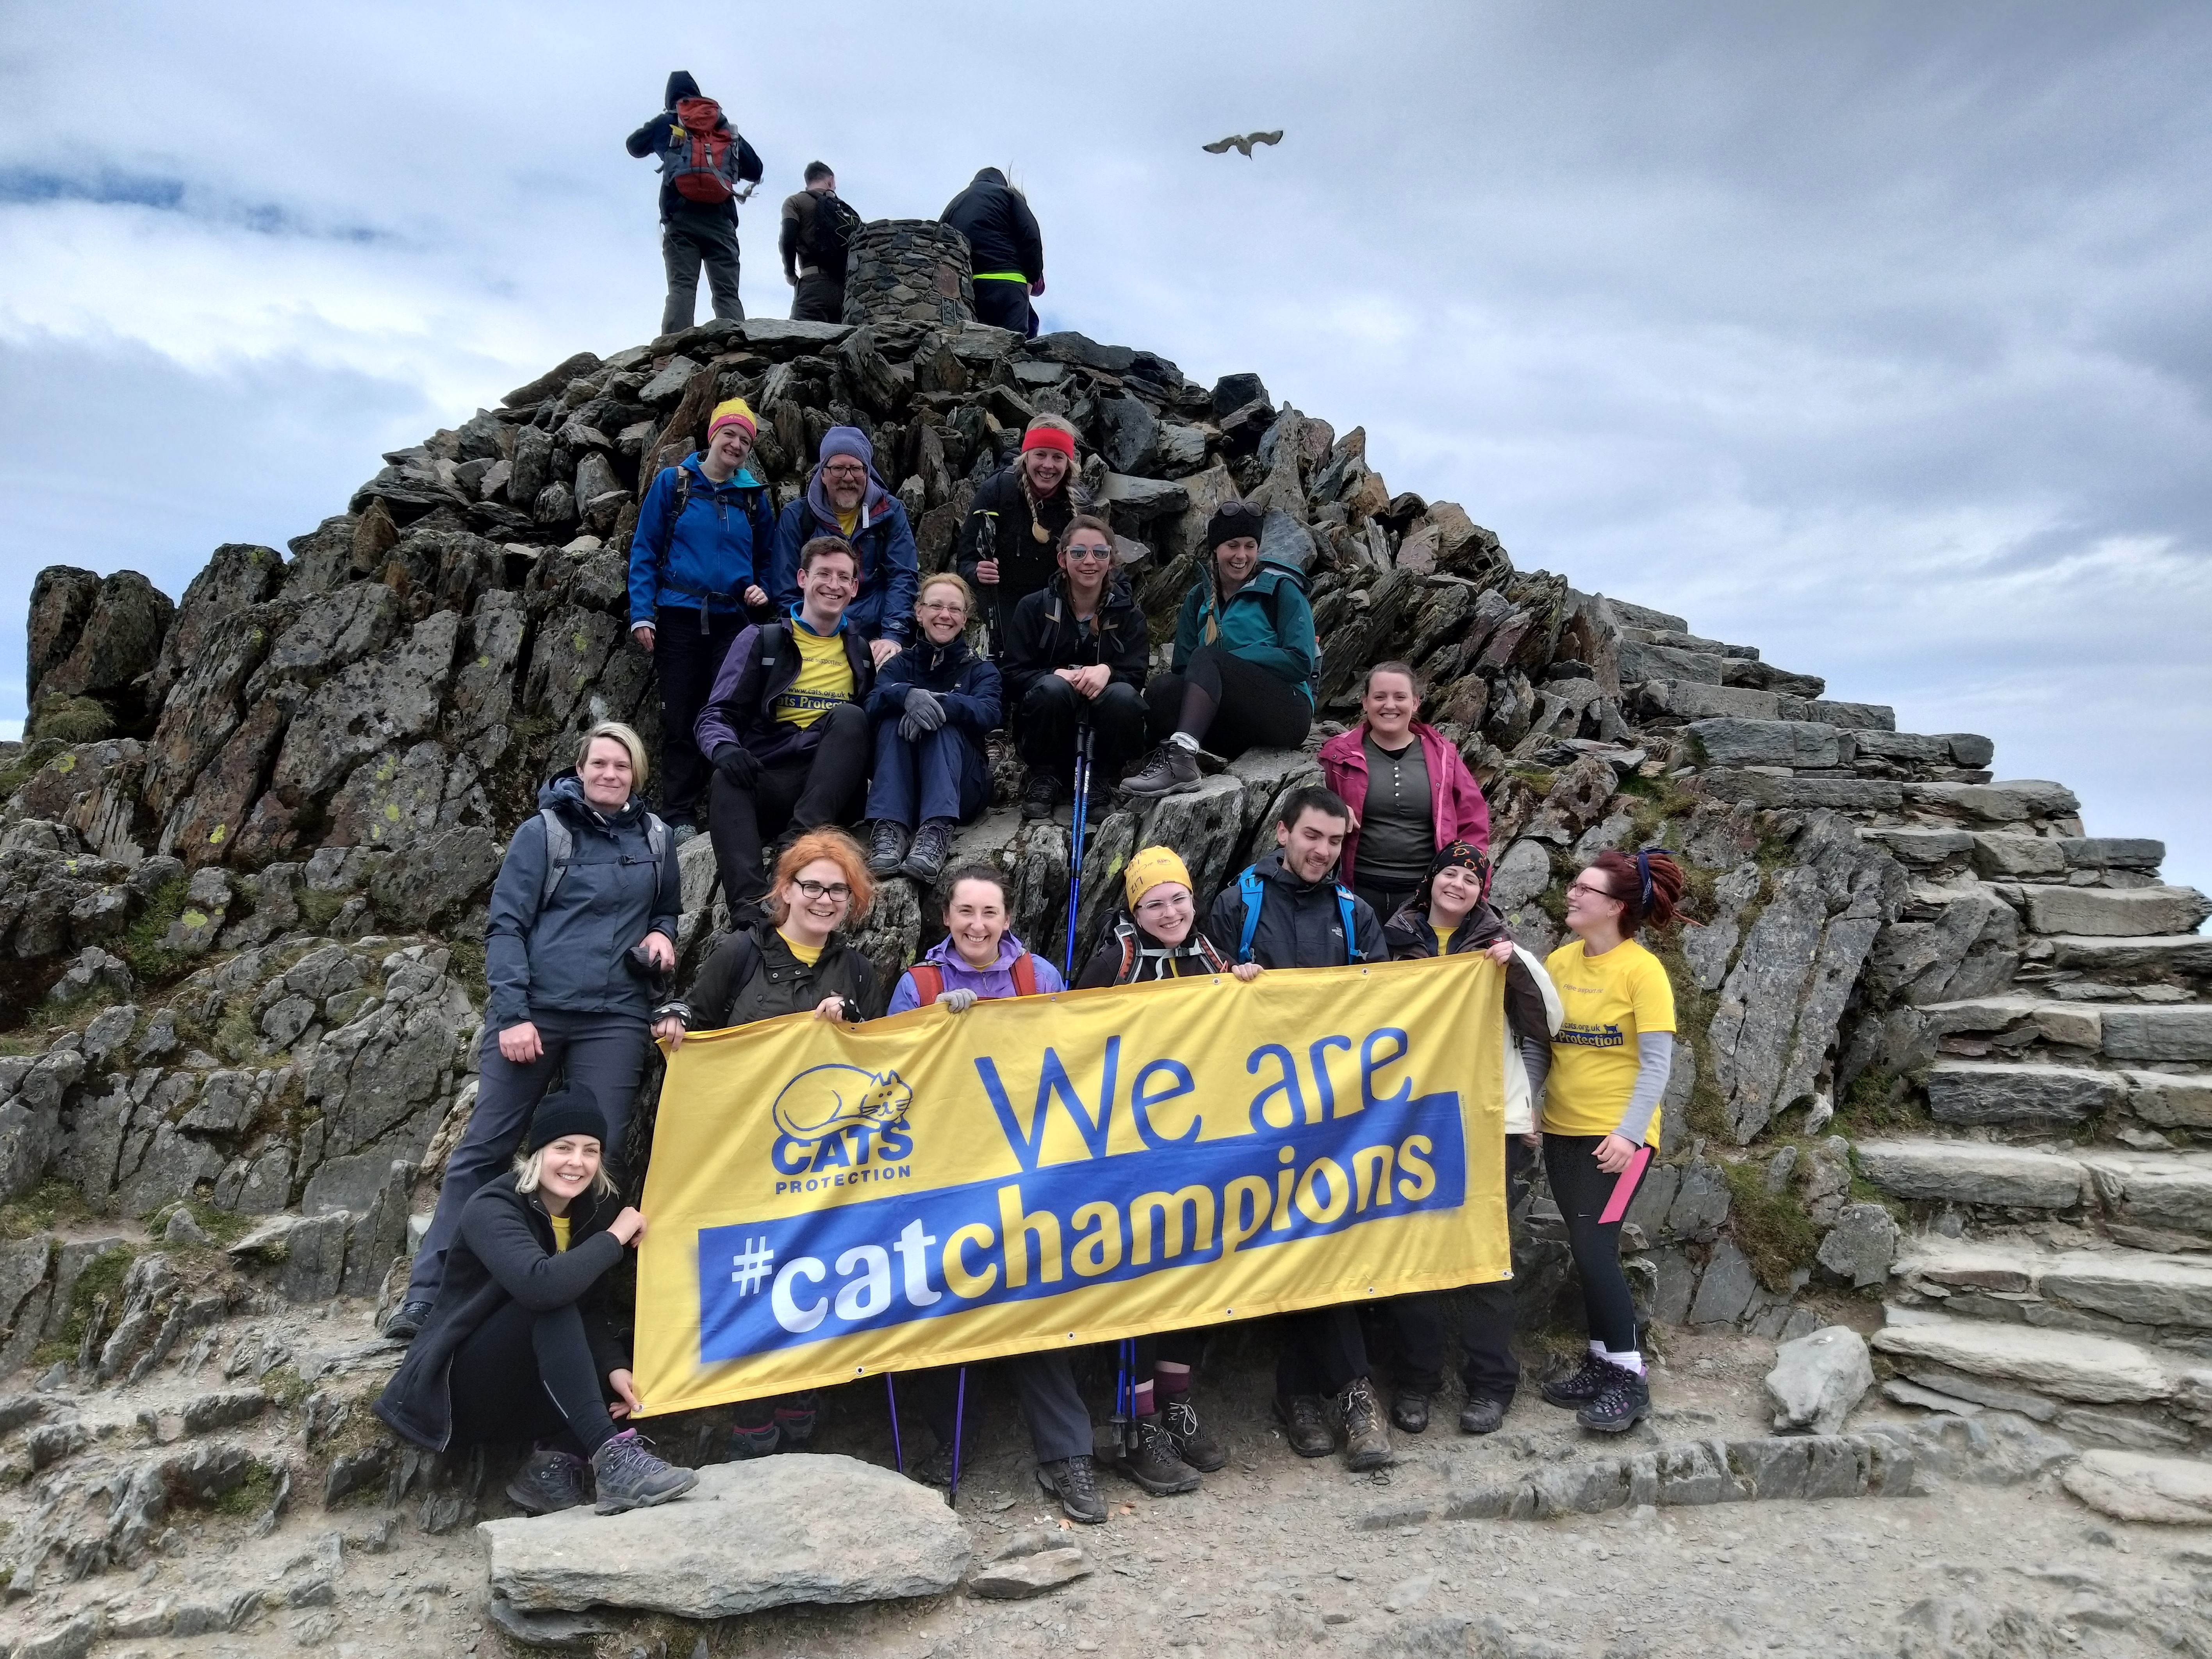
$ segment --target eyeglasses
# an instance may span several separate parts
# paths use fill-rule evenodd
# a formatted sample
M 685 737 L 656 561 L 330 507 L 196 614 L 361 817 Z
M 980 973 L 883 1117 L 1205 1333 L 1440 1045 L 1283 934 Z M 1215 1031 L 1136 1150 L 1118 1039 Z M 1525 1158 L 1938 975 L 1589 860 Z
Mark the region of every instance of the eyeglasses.
M 843 883 L 825 884 L 800 878 L 794 884 L 804 898 L 809 902 L 817 901 L 826 896 L 834 902 L 843 903 L 851 897 L 852 888 Z
M 965 616 L 967 608 L 965 603 L 959 601 L 932 601 L 923 600 L 917 608 L 921 611 Z
M 1134 907 L 1135 914 L 1150 915 L 1165 914 L 1175 910 L 1190 908 L 1191 900 L 1188 894 L 1179 894 L 1156 899 L 1146 899 Z
M 822 471 L 825 476 L 848 477 L 866 477 L 866 468 L 858 462 L 834 462 L 823 465 Z
M 1606 888 L 1579 879 L 1571 884 L 1567 890 L 1570 894 L 1577 892 L 1590 896 L 1618 901 L 1618 896 L 1613 894 Z
M 1113 557 L 1113 550 L 1109 547 L 1078 544 L 1069 546 L 1065 555 L 1072 562 L 1103 562 Z

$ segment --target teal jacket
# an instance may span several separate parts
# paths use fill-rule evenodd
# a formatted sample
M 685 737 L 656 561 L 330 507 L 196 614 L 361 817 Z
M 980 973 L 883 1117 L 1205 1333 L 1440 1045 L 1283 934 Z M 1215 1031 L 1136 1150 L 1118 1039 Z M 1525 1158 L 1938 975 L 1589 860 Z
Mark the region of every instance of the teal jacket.
M 1173 670 L 1182 672 L 1195 652 L 1212 638 L 1234 656 L 1249 661 L 1296 686 L 1311 707 L 1320 665 L 1311 611 L 1297 574 L 1280 565 L 1263 562 L 1249 580 L 1217 609 L 1213 574 L 1206 569 L 1187 593 L 1178 615 L 1172 659 Z

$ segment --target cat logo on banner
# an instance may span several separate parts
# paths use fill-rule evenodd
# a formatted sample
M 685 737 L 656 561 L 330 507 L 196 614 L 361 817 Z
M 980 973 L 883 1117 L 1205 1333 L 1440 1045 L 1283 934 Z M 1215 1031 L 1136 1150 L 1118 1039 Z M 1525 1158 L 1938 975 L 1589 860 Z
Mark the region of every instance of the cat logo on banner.
M 1503 972 L 1479 953 L 1401 963 L 1267 973 L 1249 985 L 1226 975 L 982 1003 L 959 1017 L 934 1006 L 847 1029 L 799 1015 L 690 1038 L 670 1061 L 643 1206 L 651 1221 L 641 1256 L 636 1370 L 648 1413 L 673 1411 L 874 1375 L 1504 1278 L 1510 1271 L 1504 1212 Z

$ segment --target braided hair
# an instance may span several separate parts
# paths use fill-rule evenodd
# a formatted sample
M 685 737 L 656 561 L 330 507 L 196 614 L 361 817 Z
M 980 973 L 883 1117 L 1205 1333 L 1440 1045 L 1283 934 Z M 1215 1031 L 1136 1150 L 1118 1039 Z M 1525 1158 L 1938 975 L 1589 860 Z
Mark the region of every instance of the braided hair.
M 1623 903 L 1620 927 L 1624 937 L 1631 937 L 1647 925 L 1666 926 L 1679 916 L 1686 883 L 1685 873 L 1672 854 L 1661 849 L 1628 854 L 1611 849 L 1599 854 L 1589 866 L 1604 872 L 1613 896 Z

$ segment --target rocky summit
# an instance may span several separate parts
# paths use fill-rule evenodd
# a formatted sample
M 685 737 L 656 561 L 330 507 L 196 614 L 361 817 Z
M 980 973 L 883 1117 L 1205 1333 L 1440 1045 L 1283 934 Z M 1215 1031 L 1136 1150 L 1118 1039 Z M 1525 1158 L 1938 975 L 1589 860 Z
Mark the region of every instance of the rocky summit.
M 173 602 L 137 574 L 49 568 L 33 590 L 27 738 L 0 750 L 0 1653 L 478 1653 L 537 1644 L 614 1654 L 1127 1652 L 1997 1654 L 2212 1652 L 2212 903 L 2160 879 L 2158 841 L 2089 836 L 2063 783 L 2007 778 L 1985 737 L 1920 732 L 1670 613 L 1525 568 L 1462 507 L 1388 486 L 1351 430 L 1275 400 L 1255 374 L 1200 383 L 1158 355 L 1062 332 L 1030 341 L 952 317 L 840 325 L 718 321 L 603 358 L 583 353 L 384 463 L 336 514 L 278 549 L 225 544 Z M 1267 1419 L 1267 1332 L 1224 1329 L 1203 1373 L 1232 1462 L 1188 1498 L 1112 1486 L 1113 1518 L 1073 1538 L 1041 1511 L 1002 1401 L 953 1510 L 895 1475 L 879 1400 L 825 1395 L 819 1457 L 714 1472 L 691 1499 L 638 1516 L 515 1520 L 495 1456 L 431 1457 L 392 1442 L 367 1410 L 399 1351 L 374 1334 L 474 1098 L 487 894 L 507 839 L 592 721 L 658 725 L 651 660 L 625 638 L 625 550 L 643 489 L 735 394 L 761 414 L 754 467 L 787 502 L 831 424 L 862 428 L 915 525 L 925 570 L 944 568 L 978 482 L 1012 459 L 1030 416 L 1055 411 L 1084 434 L 1083 486 L 1108 509 L 1157 639 L 1164 640 L 1212 507 L 1239 496 L 1264 513 L 1266 553 L 1305 570 L 1326 662 L 1316 744 L 1351 717 L 1363 667 L 1404 658 L 1490 797 L 1499 905 L 1531 949 L 1559 942 L 1565 881 L 1599 848 L 1679 848 L 1697 921 L 1658 939 L 1682 1017 L 1662 1152 L 1630 1212 L 1628 1271 L 1653 1332 L 1656 1415 L 1622 1443 L 1594 1448 L 1529 1388 L 1498 1437 L 1401 1436 L 1395 1468 L 1356 1480 L 1293 1459 Z M 1097 827 L 1076 932 L 1095 941 L 1135 848 L 1179 847 L 1204 902 L 1259 845 L 1283 792 L 1319 776 L 1311 750 L 1249 753 L 1188 793 L 1115 810 Z M 1050 939 L 1066 925 L 1069 827 L 1020 818 L 1007 755 L 995 803 L 955 849 L 1009 872 L 1019 933 Z M 1540 1190 L 1529 1206 L 1516 1285 L 1531 1362 L 1581 1346 L 1564 1229 Z M 920 896 L 890 880 L 861 942 L 887 972 L 932 940 Z M 683 848 L 685 973 L 722 920 L 705 837 Z M 678 1462 L 721 1459 L 720 1413 L 652 1425 Z M 641 1101 L 631 1168 L 647 1163 L 657 1076 Z

